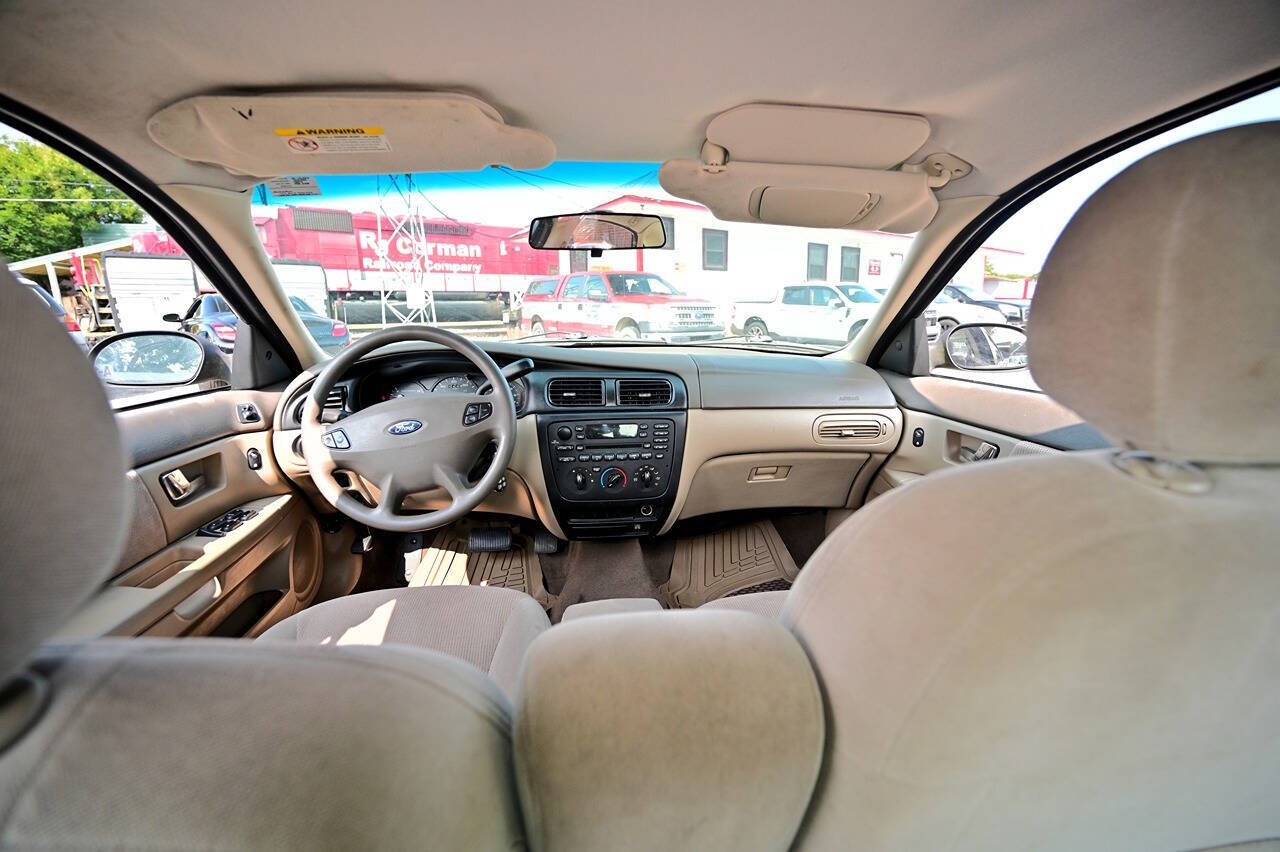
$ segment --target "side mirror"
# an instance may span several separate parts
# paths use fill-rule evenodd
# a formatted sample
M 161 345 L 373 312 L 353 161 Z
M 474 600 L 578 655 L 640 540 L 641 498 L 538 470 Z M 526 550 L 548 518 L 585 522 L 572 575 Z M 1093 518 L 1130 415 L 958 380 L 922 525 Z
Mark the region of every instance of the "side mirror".
M 986 324 L 965 324 L 953 327 L 943 335 L 942 346 L 949 366 L 966 370 L 1009 370 L 1026 368 L 1028 364 L 1026 348 L 1027 335 L 1024 331 L 1013 326 Z
M 171 312 L 164 314 L 161 318 L 163 322 L 176 323 L 181 323 L 182 319 L 180 315 L 176 313 Z
M 90 353 L 90 359 L 100 378 L 107 384 L 126 386 L 168 386 L 188 384 L 202 377 L 202 373 L 211 373 L 208 378 L 226 378 L 229 374 L 226 364 L 215 356 L 213 370 L 205 370 L 209 355 L 201 341 L 189 334 L 171 331 L 141 331 L 116 335 L 99 342 Z
M 833 309 L 841 307 L 843 303 L 839 298 L 833 298 L 827 303 L 827 307 Z

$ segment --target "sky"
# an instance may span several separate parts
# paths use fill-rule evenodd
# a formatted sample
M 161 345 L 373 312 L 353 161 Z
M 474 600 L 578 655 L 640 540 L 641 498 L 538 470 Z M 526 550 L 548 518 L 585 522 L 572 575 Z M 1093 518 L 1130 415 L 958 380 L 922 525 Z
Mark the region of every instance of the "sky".
M 413 192 L 409 192 L 404 176 L 397 176 L 396 187 L 384 176 L 316 176 L 321 196 L 277 199 L 267 193 L 269 204 L 335 206 L 354 211 L 374 211 L 379 207 L 379 182 L 384 190 L 381 203 L 394 215 L 415 206 L 425 215 L 483 224 L 525 227 L 533 217 L 587 210 L 620 195 L 631 193 L 655 197 L 671 198 L 657 183 L 658 163 L 623 162 L 603 163 L 560 161 L 538 171 L 525 171 L 496 166 L 473 172 L 420 173 L 413 175 Z M 254 194 L 254 203 L 260 205 L 264 190 L 261 186 Z

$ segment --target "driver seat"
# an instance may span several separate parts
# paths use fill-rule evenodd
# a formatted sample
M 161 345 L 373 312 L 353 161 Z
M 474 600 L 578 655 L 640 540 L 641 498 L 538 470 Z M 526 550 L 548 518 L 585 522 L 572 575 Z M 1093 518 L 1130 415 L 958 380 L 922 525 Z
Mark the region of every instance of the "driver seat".
M 288 617 L 263 633 L 258 642 L 290 641 L 310 645 L 406 645 L 436 651 L 467 662 L 489 675 L 508 695 L 513 695 L 526 649 L 538 635 L 550 627 L 549 619 L 535 599 L 523 592 L 497 587 L 460 585 L 393 589 L 365 592 L 321 603 Z
M 469 664 L 419 648 L 322 647 L 215 639 L 107 639 L 74 645 L 46 644 L 64 621 L 105 582 L 125 542 L 127 500 L 124 450 L 100 383 L 85 358 L 52 314 L 0 265 L 0 315 L 5 318 L 0 385 L 7 399 L 22 401 L 5 411 L 9 450 L 0 497 L 0 828 L 0 848 L 386 849 L 417 848 L 512 850 L 525 845 L 512 761 L 512 705 L 496 684 Z M 460 602 L 469 590 L 436 590 L 433 600 Z M 477 589 L 487 601 L 510 601 L 500 589 Z M 57 534 L 47 533 L 41 520 L 58 518 Z M 77 448 L 76 464 L 67 464 L 68 447 Z

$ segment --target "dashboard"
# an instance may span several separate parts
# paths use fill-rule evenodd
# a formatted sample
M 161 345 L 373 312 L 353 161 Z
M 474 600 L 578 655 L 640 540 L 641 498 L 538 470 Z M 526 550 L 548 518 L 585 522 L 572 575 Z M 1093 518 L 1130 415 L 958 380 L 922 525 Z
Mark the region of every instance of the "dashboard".
M 536 368 L 511 384 L 517 411 L 517 439 L 503 492 L 492 494 L 478 510 L 535 519 L 561 539 L 662 535 L 680 518 L 736 509 L 805 506 L 840 507 L 861 498 L 881 460 L 897 447 L 903 417 L 885 380 L 865 365 L 829 358 L 676 346 L 575 348 L 485 341 L 484 348 L 501 368 L 520 358 L 532 358 Z M 323 414 L 328 423 L 391 399 L 424 394 L 475 393 L 483 380 L 474 365 L 449 349 L 415 344 L 383 349 L 357 362 L 331 390 Z M 310 479 L 300 451 L 300 415 L 315 372 L 308 372 L 289 383 L 277 412 L 274 447 L 283 471 L 306 490 Z M 406 508 L 441 508 L 447 495 L 414 495 Z

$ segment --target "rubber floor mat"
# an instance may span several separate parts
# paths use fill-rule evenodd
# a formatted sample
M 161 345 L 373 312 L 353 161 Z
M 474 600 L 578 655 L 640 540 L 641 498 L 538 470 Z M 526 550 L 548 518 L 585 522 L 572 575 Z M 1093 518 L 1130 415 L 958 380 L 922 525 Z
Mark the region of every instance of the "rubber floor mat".
M 777 581 L 794 582 L 799 570 L 771 521 L 765 519 L 710 533 L 677 540 L 670 580 L 661 588 L 671 604 L 681 608 L 694 608 L 707 602 L 753 587 Z
M 512 548 L 508 551 L 471 553 L 468 548 L 470 525 L 460 522 L 437 532 L 429 547 L 422 554 L 421 559 L 410 581 L 409 586 L 458 585 L 462 584 L 496 586 L 518 590 L 534 597 L 544 609 L 550 609 L 557 599 L 545 589 L 541 568 L 531 538 L 517 534 L 513 536 Z

